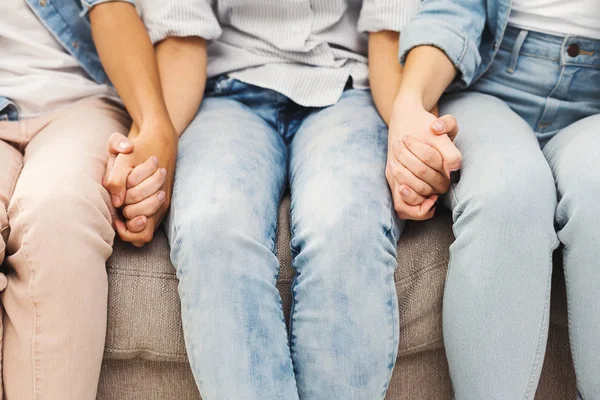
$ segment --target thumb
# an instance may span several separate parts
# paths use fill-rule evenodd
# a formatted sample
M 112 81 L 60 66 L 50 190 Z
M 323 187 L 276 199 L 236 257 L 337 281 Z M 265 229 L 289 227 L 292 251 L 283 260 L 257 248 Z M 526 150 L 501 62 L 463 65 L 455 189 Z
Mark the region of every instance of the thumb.
M 120 133 L 116 132 L 109 137 L 109 153 L 115 156 L 122 153 L 125 154 L 131 153 L 133 150 L 133 145 L 126 136 Z
M 453 142 L 458 133 L 458 125 L 456 119 L 451 115 L 445 115 L 435 120 L 431 125 L 431 129 L 434 133 L 438 135 L 442 135 L 447 134 Z

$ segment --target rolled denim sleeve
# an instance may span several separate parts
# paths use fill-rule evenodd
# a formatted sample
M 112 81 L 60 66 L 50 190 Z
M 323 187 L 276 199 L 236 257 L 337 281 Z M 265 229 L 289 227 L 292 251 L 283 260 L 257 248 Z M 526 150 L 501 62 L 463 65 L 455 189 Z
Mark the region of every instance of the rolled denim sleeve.
M 417 13 L 421 0 L 364 0 L 361 11 L 358 23 L 358 31 L 363 32 L 394 31 L 398 32 L 402 31 L 407 22 Z
M 469 86 L 475 77 L 482 60 L 479 48 L 486 19 L 486 0 L 423 0 L 419 13 L 405 26 L 401 36 L 399 56 L 401 64 L 405 61 L 407 54 L 415 47 L 427 45 L 436 47 L 443 51 L 461 73 L 453 85 L 465 88 Z
M 138 9 L 147 28 L 152 42 L 156 43 L 168 37 L 178 37 L 197 36 L 209 41 L 218 38 L 222 32 L 219 24 L 214 13 L 209 0 L 137 0 L 138 4 Z

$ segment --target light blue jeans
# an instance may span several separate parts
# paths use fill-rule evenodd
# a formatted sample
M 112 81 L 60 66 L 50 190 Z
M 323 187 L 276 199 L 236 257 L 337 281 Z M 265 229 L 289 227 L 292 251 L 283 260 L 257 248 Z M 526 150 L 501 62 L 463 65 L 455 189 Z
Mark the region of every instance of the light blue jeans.
M 454 114 L 461 127 L 456 142 L 464 157 L 461 179 L 448 196 L 453 212 L 456 241 L 451 247 L 451 258 L 444 299 L 443 330 L 456 399 L 533 399 L 541 372 L 548 333 L 552 252 L 562 243 L 568 298 L 570 337 L 580 396 L 587 400 L 600 399 L 600 206 L 600 48 L 600 42 L 576 37 L 562 38 L 509 28 L 497 57 L 486 75 L 467 92 L 446 96 L 441 105 L 441 112 Z
M 346 90 L 337 104 L 326 108 L 301 108 L 279 93 L 223 77 L 209 82 L 205 100 L 195 120 L 181 138 L 168 231 L 172 249 L 171 258 L 177 269 L 185 340 L 192 371 L 204 399 L 285 400 L 384 399 L 397 355 L 399 339 L 399 314 L 393 274 L 396 267 L 396 246 L 400 231 L 384 174 L 387 151 L 387 128 L 376 111 L 369 91 Z M 275 285 L 279 269 L 275 248 L 278 206 L 289 182 L 292 200 L 291 221 L 293 263 L 297 274 L 292 286 L 293 304 L 289 337 L 278 291 Z

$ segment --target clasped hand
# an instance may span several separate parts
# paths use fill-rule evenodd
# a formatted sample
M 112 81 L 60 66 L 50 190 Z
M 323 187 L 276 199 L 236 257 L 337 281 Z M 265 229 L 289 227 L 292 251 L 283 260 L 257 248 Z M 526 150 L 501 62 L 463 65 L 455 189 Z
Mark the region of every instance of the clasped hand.
M 141 247 L 152 240 L 155 230 L 159 227 L 162 220 L 169 207 L 176 159 L 177 137 L 172 126 L 167 124 L 149 129 L 138 131 L 134 126 L 127 137 L 119 133 L 114 133 L 109 139 L 109 157 L 103 182 L 103 186 L 108 190 L 111 196 L 112 204 L 117 212 L 113 217 L 113 224 L 116 231 L 122 240 L 130 242 L 137 247 Z
M 458 132 L 456 120 L 450 115 L 438 118 L 421 107 L 413 107 L 402 105 L 391 115 L 388 145 L 388 160 L 386 168 L 386 175 L 392 195 L 395 211 L 400 219 L 409 220 L 425 220 L 433 217 L 439 196 L 448 192 L 451 183 L 456 183 L 460 178 L 461 154 L 453 142 Z

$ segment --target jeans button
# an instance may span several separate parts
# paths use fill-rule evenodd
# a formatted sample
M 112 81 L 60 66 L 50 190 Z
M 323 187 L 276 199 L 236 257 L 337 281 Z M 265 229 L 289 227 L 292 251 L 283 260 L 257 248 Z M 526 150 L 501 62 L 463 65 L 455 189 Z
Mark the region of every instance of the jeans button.
M 575 57 L 579 55 L 580 51 L 580 46 L 576 43 L 572 43 L 574 44 L 569 45 L 567 49 L 567 54 L 571 57 Z

